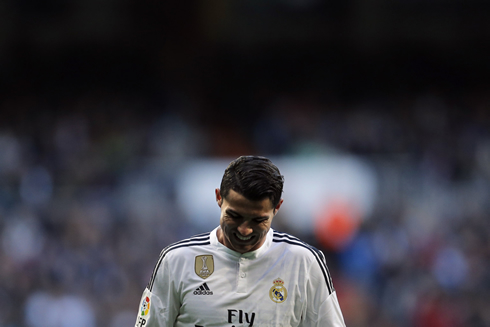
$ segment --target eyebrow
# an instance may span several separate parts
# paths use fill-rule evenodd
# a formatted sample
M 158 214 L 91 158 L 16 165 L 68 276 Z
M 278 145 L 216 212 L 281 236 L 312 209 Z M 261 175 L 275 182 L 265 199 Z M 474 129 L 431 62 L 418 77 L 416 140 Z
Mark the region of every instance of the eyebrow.
M 230 208 L 226 209 L 226 213 L 240 217 L 244 217 L 239 213 L 237 212 L 232 209 L 228 209 Z M 255 216 L 257 217 L 253 217 L 252 219 L 269 219 L 269 216 Z

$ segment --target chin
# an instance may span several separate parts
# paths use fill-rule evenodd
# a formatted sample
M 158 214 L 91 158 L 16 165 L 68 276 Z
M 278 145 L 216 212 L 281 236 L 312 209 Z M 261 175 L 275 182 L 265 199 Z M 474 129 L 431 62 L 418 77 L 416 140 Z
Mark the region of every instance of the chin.
M 241 245 L 236 245 L 235 248 L 236 251 L 241 253 L 245 253 L 248 252 L 253 251 L 255 245 L 249 245 L 245 246 Z

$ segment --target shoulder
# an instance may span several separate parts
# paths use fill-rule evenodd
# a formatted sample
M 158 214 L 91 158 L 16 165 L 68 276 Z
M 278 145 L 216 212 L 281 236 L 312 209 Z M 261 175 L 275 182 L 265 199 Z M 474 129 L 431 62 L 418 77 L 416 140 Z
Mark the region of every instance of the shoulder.
M 324 261 L 324 257 L 323 252 L 311 245 L 292 235 L 274 230 L 273 235 L 272 242 L 275 244 L 281 245 L 288 248 L 288 250 L 313 259 L 319 258 Z
M 158 259 L 153 270 L 153 272 L 147 287 L 151 292 L 153 284 L 160 268 L 163 265 L 169 265 L 170 263 L 165 264 L 165 262 L 171 262 L 173 267 L 181 267 L 181 263 L 187 260 L 192 257 L 195 252 L 211 244 L 211 232 L 200 234 L 191 237 L 171 244 L 166 247 L 161 251 Z
M 310 268 L 310 273 L 315 274 L 326 283 L 329 293 L 334 291 L 332 280 L 327 264 L 325 256 L 322 251 L 292 235 L 273 230 L 273 235 L 272 242 L 277 245 L 282 246 L 297 259 L 299 258 L 308 264 Z
M 171 244 L 164 248 L 160 253 L 160 258 L 161 258 L 174 253 L 183 252 L 197 248 L 201 248 L 211 244 L 211 232 L 206 233 L 199 234 L 191 237 Z
M 186 257 L 186 254 L 191 254 L 202 249 L 204 247 L 208 246 L 211 242 L 211 232 L 206 232 L 208 233 L 199 234 L 182 240 L 171 244 L 162 249 L 160 253 L 159 262 L 163 260 L 167 260 L 182 259 Z

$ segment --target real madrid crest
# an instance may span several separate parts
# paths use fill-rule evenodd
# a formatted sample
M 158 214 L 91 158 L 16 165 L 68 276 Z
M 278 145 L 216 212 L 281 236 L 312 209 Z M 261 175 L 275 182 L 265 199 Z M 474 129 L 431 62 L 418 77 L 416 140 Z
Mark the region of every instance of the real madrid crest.
M 284 302 L 287 298 L 287 290 L 284 286 L 284 281 L 279 278 L 278 278 L 273 281 L 274 286 L 270 288 L 269 295 L 270 297 L 273 302 L 280 303 Z
M 200 277 L 204 279 L 208 278 L 214 271 L 214 260 L 212 255 L 201 255 L 195 257 L 195 273 Z

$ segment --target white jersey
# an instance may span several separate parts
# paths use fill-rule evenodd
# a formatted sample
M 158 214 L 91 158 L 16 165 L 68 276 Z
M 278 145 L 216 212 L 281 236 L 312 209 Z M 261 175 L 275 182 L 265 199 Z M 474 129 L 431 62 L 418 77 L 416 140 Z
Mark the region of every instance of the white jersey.
M 269 229 L 265 242 L 258 250 L 241 254 L 226 247 L 217 240 L 217 227 L 212 232 L 198 235 L 171 245 L 162 250 L 150 280 L 143 294 L 136 323 L 137 327 L 240 327 L 245 326 L 278 327 L 337 327 L 345 325 L 329 272 L 322 252 L 290 235 Z

